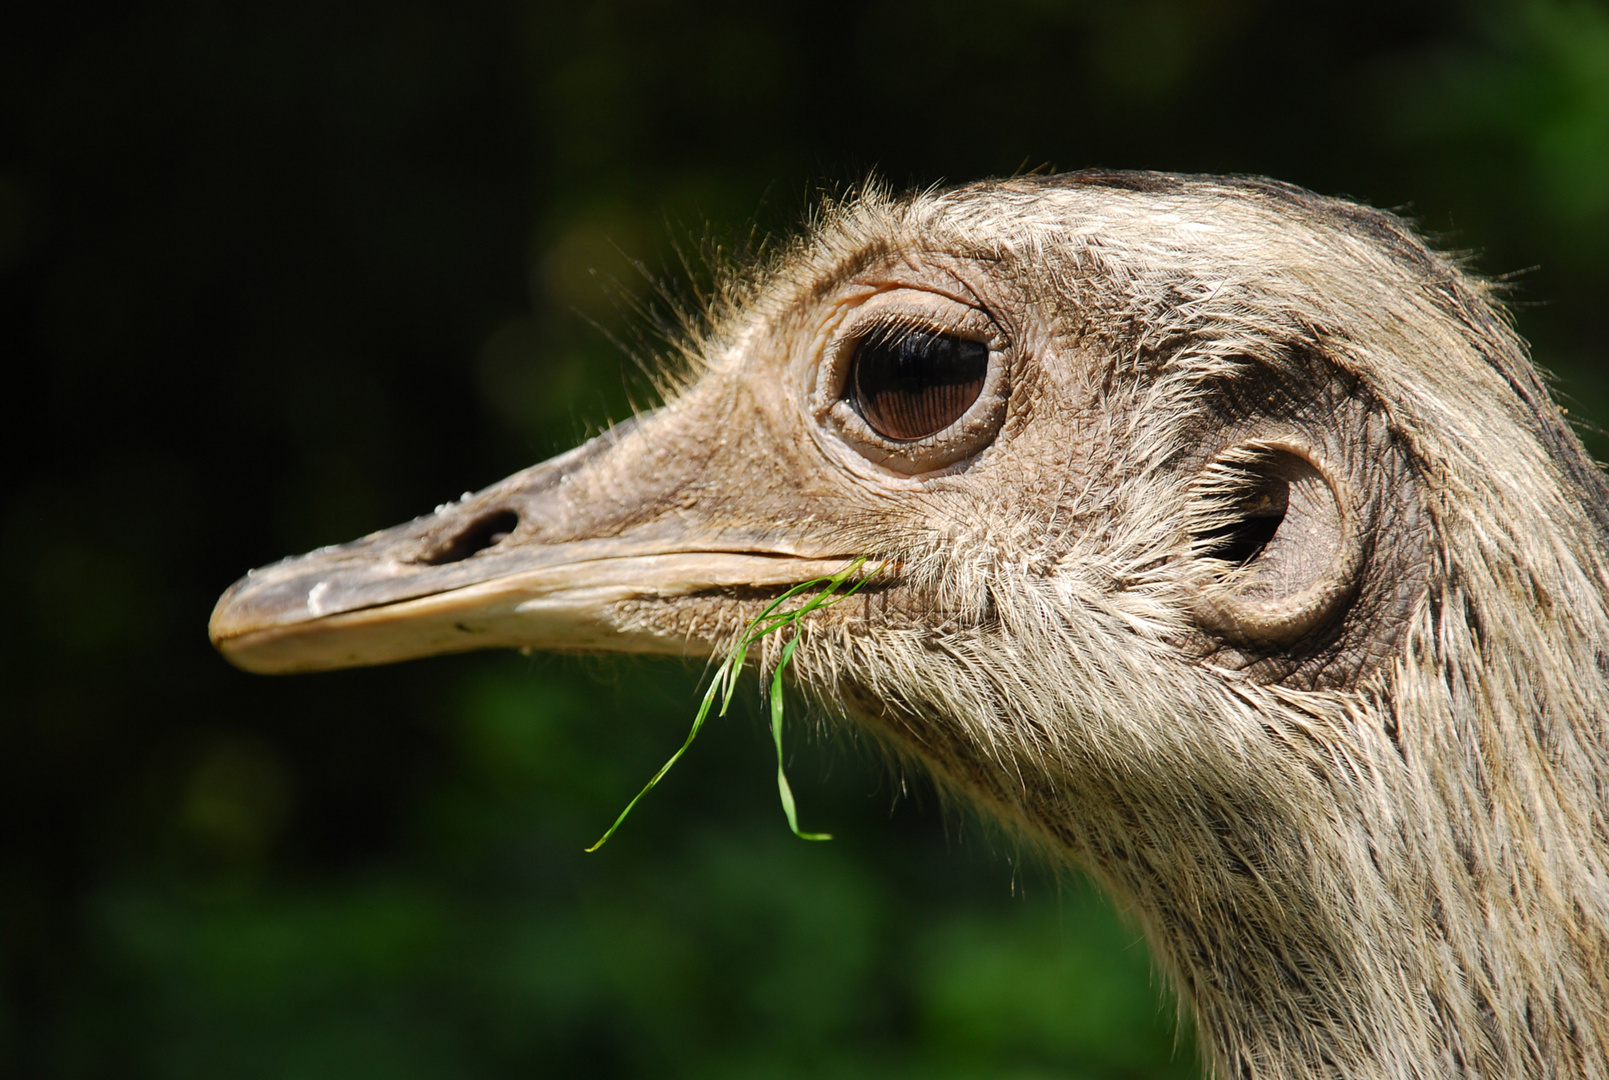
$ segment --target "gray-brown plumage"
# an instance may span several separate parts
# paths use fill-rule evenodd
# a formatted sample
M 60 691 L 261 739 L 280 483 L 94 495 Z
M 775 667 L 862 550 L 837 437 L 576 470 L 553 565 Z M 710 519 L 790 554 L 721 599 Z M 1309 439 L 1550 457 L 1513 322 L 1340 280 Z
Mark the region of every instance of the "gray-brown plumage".
M 688 351 L 698 362 L 662 408 L 416 522 L 254 572 L 220 599 L 211 633 L 234 663 L 263 672 L 333 667 L 486 646 L 712 653 L 781 588 L 867 555 L 879 569 L 866 593 L 805 623 L 794 667 L 799 683 L 1051 853 L 1089 869 L 1138 917 L 1222 1077 L 1609 1076 L 1609 678 L 1609 490 L 1546 392 L 1488 289 L 1389 215 L 1266 181 L 1087 172 L 896 198 L 873 192 L 828 209 L 811 234 L 732 287 Z

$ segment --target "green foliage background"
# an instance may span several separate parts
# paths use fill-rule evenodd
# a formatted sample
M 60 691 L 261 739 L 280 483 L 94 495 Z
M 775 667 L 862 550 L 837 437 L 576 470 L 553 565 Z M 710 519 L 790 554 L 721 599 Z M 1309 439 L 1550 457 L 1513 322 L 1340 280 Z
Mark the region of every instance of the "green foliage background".
M 1137 934 L 1078 881 L 1059 882 L 842 737 L 797 742 L 791 773 L 807 826 L 836 833 L 832 844 L 800 844 L 784 828 L 758 709 L 718 722 L 600 855 L 581 853 L 684 734 L 701 672 L 678 663 L 473 656 L 284 681 L 244 676 L 211 654 L 203 630 L 214 596 L 247 567 L 402 520 L 575 442 L 646 396 L 610 335 L 631 332 L 607 282 L 673 266 L 671 243 L 711 229 L 732 243 L 795 224 L 818 194 L 877 172 L 898 186 L 1082 165 L 1264 173 L 1403 210 L 1512 288 L 1519 324 L 1583 421 L 1609 414 L 1609 9 L 1593 2 L 1284 4 L 1266 0 L 741 2 L 445 0 L 102 4 L 62 1 L 0 8 L 0 777 L 0 1073 L 25 1078 L 686 1076 L 1165 1077 L 1198 1072 L 1188 1031 L 1177 1039 Z

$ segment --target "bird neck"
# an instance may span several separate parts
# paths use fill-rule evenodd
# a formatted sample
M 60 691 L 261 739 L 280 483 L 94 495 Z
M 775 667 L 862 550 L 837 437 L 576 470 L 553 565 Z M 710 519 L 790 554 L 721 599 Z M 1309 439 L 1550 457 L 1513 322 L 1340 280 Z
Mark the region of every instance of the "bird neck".
M 1306 691 L 1265 684 L 1190 662 L 1159 631 L 1137 636 L 1152 611 L 1144 596 L 1065 575 L 1051 584 L 992 581 L 994 626 L 982 632 L 883 629 L 873 643 L 811 642 L 796 655 L 807 681 L 923 762 L 954 792 L 1015 827 L 1054 859 L 1090 871 L 1142 925 L 1158 961 L 1195 1017 L 1204 1052 L 1222 1078 L 1609 1076 L 1609 605 L 1602 588 L 1609 575 L 1586 545 L 1552 567 L 1460 541 L 1471 553 L 1440 568 L 1393 652 L 1355 689 Z
M 1456 687 L 1482 670 L 1477 657 L 1465 670 L 1433 662 L 1404 665 L 1387 694 L 1301 693 L 1248 685 L 1172 701 L 1160 687 L 1146 701 L 1008 694 L 948 712 L 903 693 L 896 708 L 886 688 L 839 689 L 960 794 L 1018 827 L 1055 860 L 1091 872 L 1142 926 L 1154 955 L 1195 1020 L 1204 1054 L 1220 1077 L 1247 1078 L 1609 1076 L 1609 886 L 1601 797 L 1595 797 L 1593 754 L 1555 755 L 1548 768 L 1517 750 L 1520 715 L 1491 697 L 1478 709 Z M 1535 701 L 1540 688 L 1521 686 L 1518 698 Z M 953 684 L 937 691 L 954 703 Z
M 1074 772 L 1041 776 L 1062 797 L 1025 799 L 1012 808 L 1074 861 L 1091 870 L 1140 921 L 1157 957 L 1194 1015 L 1206 1055 L 1224 1077 L 1604 1076 L 1609 1073 L 1609 888 L 1600 797 L 1592 775 L 1561 775 L 1573 762 L 1557 753 L 1546 768 L 1515 748 L 1515 728 L 1445 689 L 1444 669 L 1403 672 L 1397 691 L 1419 696 L 1410 709 L 1358 696 L 1253 695 L 1259 730 L 1216 755 L 1191 747 L 1192 783 L 1180 786 L 1166 747 L 1152 746 L 1155 782 L 1128 756 L 1119 769 L 1083 760 Z M 1217 734 L 1236 731 L 1231 709 Z

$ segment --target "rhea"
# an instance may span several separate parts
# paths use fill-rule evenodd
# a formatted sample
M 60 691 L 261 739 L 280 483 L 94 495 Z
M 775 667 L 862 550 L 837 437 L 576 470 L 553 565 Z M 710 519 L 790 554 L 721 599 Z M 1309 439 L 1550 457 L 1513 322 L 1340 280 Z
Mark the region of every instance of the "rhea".
M 896 197 L 873 190 L 825 208 L 812 230 L 730 284 L 684 349 L 691 362 L 660 408 L 414 522 L 252 572 L 219 600 L 210 633 L 229 660 L 253 672 L 317 670 L 493 646 L 717 655 L 778 592 L 864 558 L 873 578 L 853 599 L 800 622 L 790 679 L 1048 853 L 1087 870 L 1131 910 L 1197 1026 L 1214 1074 L 1226 1077 L 1605 1077 L 1609 1059 L 1609 488 L 1546 390 L 1489 286 L 1425 244 L 1398 217 L 1270 181 L 1089 172 Z

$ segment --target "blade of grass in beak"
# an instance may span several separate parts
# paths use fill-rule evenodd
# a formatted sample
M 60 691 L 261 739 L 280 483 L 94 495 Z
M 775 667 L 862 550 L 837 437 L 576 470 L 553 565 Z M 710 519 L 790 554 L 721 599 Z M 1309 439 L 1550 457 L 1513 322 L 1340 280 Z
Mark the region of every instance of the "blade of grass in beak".
M 780 798 L 790 830 L 801 839 L 812 841 L 824 841 L 832 839 L 830 833 L 807 833 L 800 830 L 797 820 L 795 800 L 785 774 L 783 740 L 784 693 L 782 679 L 784 670 L 791 659 L 799 640 L 796 636 L 785 647 L 773 674 L 770 693 L 770 708 L 771 726 L 777 757 L 777 779 Z
M 770 697 L 771 724 L 777 755 L 779 793 L 791 831 L 805 840 L 830 840 L 830 834 L 801 832 L 798 828 L 795 801 L 785 775 L 782 740 L 783 700 L 782 677 L 800 641 L 797 624 L 809 613 L 829 607 L 855 594 L 871 577 L 865 574 L 843 593 L 837 592 L 868 560 L 862 555 L 840 572 L 828 578 L 817 578 L 791 587 L 767 605 L 750 623 L 728 652 L 706 692 L 684 743 L 634 796 L 607 831 L 585 851 L 596 852 L 615 833 L 638 802 L 652 790 L 690 746 L 709 714 L 718 695 L 722 701 L 717 715 L 724 716 L 729 709 L 750 645 L 785 627 L 793 627 L 796 633 L 783 649 L 772 678 Z M 784 603 L 808 590 L 820 587 L 820 591 L 795 609 L 779 610 Z
M 691 728 L 684 742 L 631 800 L 621 812 L 615 821 L 599 839 L 584 851 L 591 853 L 602 847 L 618 829 L 638 802 L 652 790 L 691 745 L 706 719 L 717 694 L 722 686 L 722 678 L 727 665 L 723 663 L 723 671 L 719 672 L 706 692 Z M 726 702 L 730 702 L 731 694 L 730 688 L 726 695 Z M 724 701 L 721 712 L 724 716 L 726 710 Z

